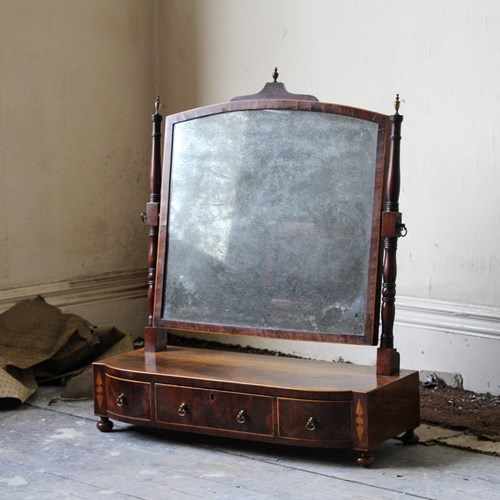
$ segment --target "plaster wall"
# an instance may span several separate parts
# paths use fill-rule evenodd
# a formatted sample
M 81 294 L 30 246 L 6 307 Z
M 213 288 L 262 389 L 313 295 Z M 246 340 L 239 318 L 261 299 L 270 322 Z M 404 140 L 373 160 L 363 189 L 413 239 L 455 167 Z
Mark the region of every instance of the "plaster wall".
M 149 116 L 153 109 L 155 92 L 152 19 L 152 3 L 138 0 L 88 0 L 84 2 L 53 0 L 0 0 L 0 138 L 0 290 L 4 290 L 137 269 L 145 266 L 147 232 L 139 218 L 148 188 Z
M 179 11 L 185 24 L 175 30 L 165 30 L 160 36 L 160 46 L 166 56 L 161 71 L 167 105 L 172 110 L 224 101 L 234 96 L 259 91 L 276 66 L 289 91 L 314 94 L 322 101 L 341 103 L 391 114 L 396 93 L 401 94 L 403 121 L 401 207 L 409 232 L 407 238 L 400 241 L 398 291 L 404 295 L 494 306 L 500 306 L 500 233 L 497 229 L 500 210 L 500 124 L 496 111 L 500 104 L 500 5 L 494 0 L 479 0 L 473 6 L 466 0 L 433 0 L 424 2 L 385 0 L 255 0 L 248 2 L 225 0 L 171 0 L 164 3 L 175 19 Z M 189 61 L 189 76 L 185 63 Z
M 424 3 L 405 0 L 88 0 L 84 2 L 56 0 L 0 0 L 0 272 L 0 309 L 20 297 L 57 290 L 54 302 L 99 324 L 115 324 L 140 336 L 142 321 L 136 319 L 145 302 L 137 278 L 146 264 L 147 233 L 138 216 L 148 195 L 151 102 L 158 93 L 162 96 L 164 114 L 225 100 L 235 95 L 257 92 L 270 77 L 276 65 L 289 91 L 310 93 L 325 101 L 344 103 L 390 114 L 395 93 L 401 94 L 403 122 L 401 210 L 410 233 L 399 244 L 398 304 L 396 342 L 404 367 L 463 373 L 466 388 L 500 393 L 500 376 L 496 364 L 500 351 L 500 238 L 498 223 L 500 204 L 500 126 L 498 122 L 500 65 L 500 7 L 496 0 L 479 0 L 472 6 L 468 0 L 430 0 Z M 294 352 L 305 356 L 373 363 L 374 349 L 303 343 L 276 345 L 258 339 L 226 339 Z M 95 276 L 98 286 L 88 285 Z
M 396 92 L 401 95 L 403 116 L 401 209 L 409 234 L 398 243 L 398 306 L 395 335 L 403 367 L 462 374 L 466 388 L 500 393 L 500 375 L 496 366 L 500 353 L 500 233 L 497 226 L 500 212 L 500 123 L 496 112 L 500 103 L 500 5 L 494 0 L 480 0 L 473 5 L 465 0 L 432 0 L 425 2 L 386 0 L 255 0 L 246 2 L 229 0 L 166 0 L 159 12 L 160 24 L 168 27 L 157 36 L 161 58 L 159 70 L 162 91 L 169 112 L 227 100 L 235 95 L 250 94 L 261 89 L 276 65 L 289 91 L 316 95 L 322 101 L 341 103 L 391 114 Z M 258 339 L 222 337 L 223 341 L 281 350 L 323 359 L 341 359 L 364 363 L 375 363 L 374 349 L 304 343 L 287 343 Z M 476 308 L 486 307 L 489 312 L 476 315 Z M 428 322 L 427 310 L 433 311 Z M 477 323 L 467 323 L 472 316 Z

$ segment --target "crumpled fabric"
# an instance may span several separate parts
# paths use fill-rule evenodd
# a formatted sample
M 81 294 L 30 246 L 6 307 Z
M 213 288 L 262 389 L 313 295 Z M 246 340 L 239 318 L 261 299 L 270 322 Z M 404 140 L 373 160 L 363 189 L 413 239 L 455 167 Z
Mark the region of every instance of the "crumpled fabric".
M 82 372 L 94 360 L 106 357 L 105 353 L 118 343 L 120 353 L 134 349 L 131 337 L 115 328 L 97 328 L 78 315 L 64 313 L 57 307 L 47 304 L 43 297 L 39 296 L 35 298 L 22 301 L 0 315 L 0 398 L 14 398 L 23 403 L 37 390 L 38 383 L 63 379 Z

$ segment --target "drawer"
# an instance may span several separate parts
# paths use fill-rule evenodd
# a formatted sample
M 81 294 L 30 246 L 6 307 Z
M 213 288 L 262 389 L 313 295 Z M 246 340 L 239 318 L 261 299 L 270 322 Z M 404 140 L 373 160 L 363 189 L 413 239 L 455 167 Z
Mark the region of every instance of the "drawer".
M 278 415 L 279 437 L 304 440 L 317 440 L 334 442 L 339 441 L 351 441 L 351 403 L 345 401 L 339 402 L 304 400 L 278 398 Z
M 139 420 L 151 420 L 151 384 L 147 382 L 132 381 L 111 376 L 106 373 L 105 379 L 106 408 L 109 413 Z
M 156 417 L 158 422 L 241 432 L 272 435 L 273 431 L 272 397 L 188 387 L 163 384 L 155 384 L 155 392 L 157 413 Z

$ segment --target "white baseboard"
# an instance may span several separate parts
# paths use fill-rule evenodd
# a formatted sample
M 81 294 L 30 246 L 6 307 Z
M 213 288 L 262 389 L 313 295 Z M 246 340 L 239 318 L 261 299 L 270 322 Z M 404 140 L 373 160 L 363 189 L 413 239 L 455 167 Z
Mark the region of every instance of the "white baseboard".
M 398 296 L 396 300 L 396 324 L 408 326 L 419 329 L 433 330 L 475 337 L 495 339 L 500 339 L 500 307 L 482 306 L 441 301 L 414 297 Z
M 409 297 L 399 297 L 397 300 L 395 334 L 395 344 L 401 354 L 401 360 L 404 367 L 430 372 L 443 372 L 462 379 L 464 388 L 478 392 L 500 394 L 500 372 L 497 367 L 500 356 L 500 308 L 456 303 Z
M 395 346 L 401 354 L 402 368 L 460 374 L 463 378 L 465 388 L 481 392 L 500 394 L 500 373 L 497 368 L 500 355 L 500 308 L 457 303 L 404 296 L 398 296 L 396 302 Z M 21 300 L 41 295 L 50 303 L 68 312 L 79 314 L 98 326 L 114 325 L 136 337 L 143 335 L 147 306 L 147 286 L 146 269 L 56 283 L 36 285 L 0 291 L 0 313 Z M 364 349 L 357 346 L 303 342 L 294 342 L 260 338 L 231 336 L 217 339 L 221 341 L 275 350 L 317 359 L 336 360 L 341 359 L 361 364 L 374 364 L 376 349 Z
M 0 312 L 12 307 L 17 302 L 40 295 L 53 305 L 66 308 L 73 305 L 142 298 L 147 295 L 147 281 L 145 268 L 131 271 L 46 284 L 33 285 L 0 291 Z M 500 339 L 500 307 L 482 306 L 449 302 L 406 296 L 398 296 L 396 303 L 396 325 L 409 326 L 413 328 L 440 331 L 478 337 Z
M 145 269 L 131 271 L 94 277 L 90 277 L 54 283 L 40 284 L 21 287 L 0 291 L 0 312 L 5 311 L 20 301 L 41 295 L 52 305 L 62 308 L 68 308 L 68 306 L 132 299 L 144 298 L 147 294 L 147 275 Z

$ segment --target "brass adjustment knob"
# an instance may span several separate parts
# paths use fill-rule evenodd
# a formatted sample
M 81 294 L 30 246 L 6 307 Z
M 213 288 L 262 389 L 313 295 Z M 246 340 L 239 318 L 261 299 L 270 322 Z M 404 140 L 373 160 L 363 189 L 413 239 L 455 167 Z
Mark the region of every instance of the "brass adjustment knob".
M 126 402 L 126 399 L 125 394 L 122 393 L 118 395 L 116 400 L 116 404 L 118 407 L 122 407 Z
M 183 417 L 187 415 L 188 411 L 188 409 L 186 403 L 181 403 L 178 409 L 178 415 Z
M 305 428 L 310 431 L 314 431 L 316 428 L 316 423 L 313 417 L 310 417 L 306 423 Z
M 244 410 L 240 410 L 237 415 L 236 417 L 236 421 L 241 424 L 245 423 L 247 421 L 248 417 L 245 412 Z

